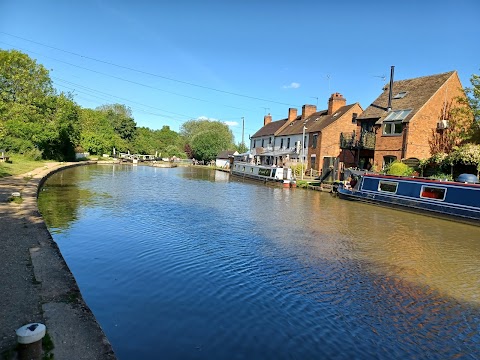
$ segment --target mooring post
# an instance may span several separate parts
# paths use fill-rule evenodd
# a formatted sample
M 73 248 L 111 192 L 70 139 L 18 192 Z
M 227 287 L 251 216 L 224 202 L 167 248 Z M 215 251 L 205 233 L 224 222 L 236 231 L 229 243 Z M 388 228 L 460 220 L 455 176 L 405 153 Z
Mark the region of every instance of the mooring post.
M 25 325 L 16 330 L 17 340 L 19 345 L 18 349 L 19 359 L 22 360 L 38 360 L 42 359 L 42 340 L 46 333 L 46 326 L 40 323 L 32 323 Z

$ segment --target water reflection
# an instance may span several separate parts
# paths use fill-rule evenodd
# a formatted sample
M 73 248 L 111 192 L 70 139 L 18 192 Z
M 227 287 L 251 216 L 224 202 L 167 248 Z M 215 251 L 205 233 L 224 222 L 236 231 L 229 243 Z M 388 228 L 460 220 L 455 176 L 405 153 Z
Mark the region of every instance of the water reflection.
M 275 358 L 323 358 L 327 359 L 382 358 L 387 359 L 480 357 L 480 297 L 480 245 L 480 228 L 373 206 L 342 201 L 324 193 L 268 187 L 255 183 L 231 180 L 210 170 L 190 168 L 169 169 L 97 166 L 83 169 L 90 174 L 64 172 L 63 184 L 68 184 L 67 177 L 80 190 L 93 189 L 91 200 L 79 206 L 66 231 L 54 235 L 88 302 L 112 343 L 120 358 Z M 60 195 L 46 199 L 42 206 L 55 206 L 66 197 Z M 67 187 L 50 187 L 46 184 L 48 191 L 55 192 Z

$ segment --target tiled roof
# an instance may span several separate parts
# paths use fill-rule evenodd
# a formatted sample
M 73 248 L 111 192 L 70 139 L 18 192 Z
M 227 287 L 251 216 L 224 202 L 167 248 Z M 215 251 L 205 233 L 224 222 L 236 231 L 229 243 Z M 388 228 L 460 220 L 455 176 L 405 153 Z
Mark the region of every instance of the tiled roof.
M 233 150 L 227 150 L 219 152 L 216 158 L 219 159 L 227 159 L 230 157 L 228 156 L 233 156 L 233 154 L 237 151 Z
M 392 95 L 392 111 L 401 110 L 412 109 L 411 113 L 402 121 L 409 122 L 418 111 L 435 93 L 456 71 L 453 71 L 435 75 L 427 76 L 404 80 L 394 81 Z M 389 93 L 389 83 L 382 93 L 358 118 L 359 120 L 364 119 L 378 119 L 377 124 L 381 123 L 384 117 L 388 114 L 387 110 Z M 402 92 L 407 92 L 404 97 L 396 99 L 393 97 Z
M 340 108 L 333 114 L 327 116 L 328 110 L 324 110 L 316 112 L 304 120 L 298 118 L 276 135 L 278 136 L 282 136 L 298 134 L 302 134 L 304 124 L 307 128 L 306 133 L 318 132 L 322 130 L 333 122 L 341 117 L 356 104 L 350 104 L 352 105 L 347 105 Z
M 287 119 L 281 119 L 283 120 L 274 121 L 269 123 L 261 128 L 253 135 L 250 137 L 258 137 L 265 136 L 274 135 L 277 130 L 279 129 L 286 123 Z

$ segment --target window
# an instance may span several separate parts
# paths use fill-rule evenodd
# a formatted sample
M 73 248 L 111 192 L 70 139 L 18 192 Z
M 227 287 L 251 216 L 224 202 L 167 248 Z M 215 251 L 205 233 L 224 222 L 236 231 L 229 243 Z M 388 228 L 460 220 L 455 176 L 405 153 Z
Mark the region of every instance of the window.
M 443 201 L 445 198 L 446 192 L 446 188 L 435 187 L 431 186 L 422 186 L 420 197 L 421 195 L 421 198 L 426 198 Z
M 280 148 L 283 149 L 284 145 L 284 139 L 283 138 L 281 139 Z
M 384 122 L 383 129 L 383 134 L 386 135 L 401 135 L 402 133 L 403 126 L 402 125 L 402 121 L 393 121 L 389 122 Z
M 254 140 L 253 145 L 254 148 L 256 148 L 256 140 Z
M 396 193 L 398 185 L 398 182 L 382 181 L 383 180 L 379 181 L 378 191 L 384 192 L 395 193 Z
M 383 167 L 384 168 L 391 164 L 392 163 L 397 159 L 396 156 L 384 156 Z
M 315 149 L 317 147 L 318 135 L 319 134 L 314 134 L 312 138 L 312 147 Z
M 311 156 L 310 162 L 310 166 L 312 169 L 317 170 L 316 163 L 316 156 Z
M 405 97 L 407 93 L 406 91 L 401 91 L 403 92 L 400 92 L 393 97 L 395 99 L 400 99 Z
M 264 147 L 264 139 L 262 139 L 261 146 Z
M 287 138 L 287 148 L 290 148 L 290 138 Z
M 272 137 L 269 137 L 269 145 L 271 145 L 272 141 Z
M 384 120 L 385 121 L 403 120 L 411 113 L 412 109 L 409 109 L 405 110 L 401 110 L 391 111 Z
M 305 135 L 303 143 L 303 147 L 306 148 L 307 146 L 307 136 Z

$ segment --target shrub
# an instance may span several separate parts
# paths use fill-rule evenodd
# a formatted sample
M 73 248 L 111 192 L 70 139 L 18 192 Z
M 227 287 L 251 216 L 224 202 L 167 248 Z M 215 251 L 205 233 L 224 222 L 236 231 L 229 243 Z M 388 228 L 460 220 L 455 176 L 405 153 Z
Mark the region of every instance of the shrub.
M 401 162 L 397 161 L 395 161 L 389 166 L 386 172 L 388 175 L 403 176 L 410 176 L 413 174 L 414 170 L 407 165 Z

